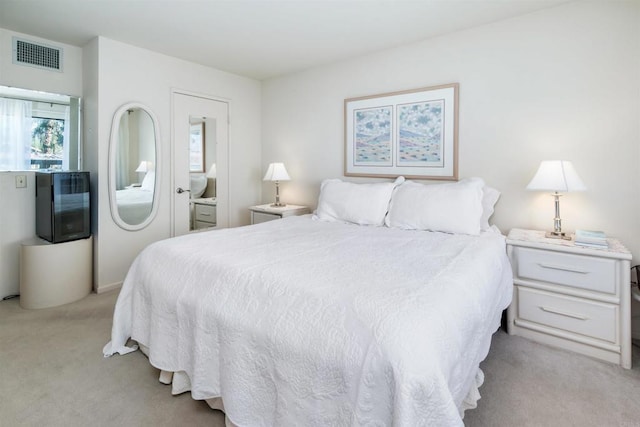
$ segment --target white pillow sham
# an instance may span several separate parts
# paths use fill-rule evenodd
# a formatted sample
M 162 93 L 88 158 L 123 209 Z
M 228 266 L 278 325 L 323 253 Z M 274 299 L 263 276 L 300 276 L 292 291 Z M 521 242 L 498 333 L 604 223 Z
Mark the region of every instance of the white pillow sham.
M 141 190 L 144 191 L 154 192 L 155 178 L 155 173 L 154 171 L 150 171 L 145 174 L 143 181 L 141 185 Z
M 494 208 L 501 194 L 497 189 L 485 185 L 483 189 L 483 194 L 482 203 L 483 211 L 481 219 L 481 227 L 482 231 L 490 230 L 491 226 L 489 222 L 490 217 L 494 214 Z
M 493 215 L 495 206 L 501 194 L 498 190 L 485 184 L 483 187 L 483 191 L 482 204 L 483 211 L 481 219 L 481 227 L 482 231 L 490 230 L 492 224 L 489 224 L 489 218 Z M 467 178 L 458 182 L 463 183 L 470 181 L 468 180 L 477 179 L 481 179 L 479 178 Z
M 484 181 L 479 178 L 471 178 L 455 183 L 425 185 L 410 181 L 408 181 L 394 190 L 388 214 L 384 223 L 391 228 L 426 230 L 460 234 L 478 235 L 482 231 L 481 221 L 483 214 L 483 193 Z
M 323 221 L 336 222 L 347 222 L 362 225 L 384 226 L 385 217 L 388 211 L 392 193 L 395 187 L 404 182 L 404 177 L 398 177 L 395 182 L 387 183 L 365 183 L 361 184 L 342 181 L 338 179 L 327 179 L 322 182 L 315 218 Z

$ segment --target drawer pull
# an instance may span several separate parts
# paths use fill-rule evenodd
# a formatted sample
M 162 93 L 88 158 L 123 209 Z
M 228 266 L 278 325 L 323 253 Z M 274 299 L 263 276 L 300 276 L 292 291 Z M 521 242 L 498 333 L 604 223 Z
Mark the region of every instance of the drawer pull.
M 211 214 L 210 213 L 200 212 L 199 211 L 199 215 L 204 216 L 211 216 Z
M 539 263 L 538 265 L 543 268 L 558 270 L 576 273 L 582 274 L 586 274 L 590 273 L 588 271 L 580 270 L 575 268 L 556 265 L 551 264 Z
M 583 315 L 571 313 L 555 309 L 542 306 L 539 306 L 540 309 L 546 312 L 547 312 L 564 316 L 574 318 L 580 320 L 589 320 L 589 318 Z

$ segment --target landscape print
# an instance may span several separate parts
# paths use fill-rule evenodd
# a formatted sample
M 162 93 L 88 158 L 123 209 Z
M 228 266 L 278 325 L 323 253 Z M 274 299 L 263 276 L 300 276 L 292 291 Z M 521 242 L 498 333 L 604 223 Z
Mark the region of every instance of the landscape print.
M 344 99 L 344 133 L 345 141 L 344 176 L 379 177 L 393 178 L 401 175 L 407 178 L 420 178 L 450 180 L 458 180 L 458 99 L 459 83 L 453 83 L 436 86 Z
M 430 163 L 441 164 L 444 139 L 444 100 L 432 100 L 425 102 L 411 103 L 397 106 L 398 128 L 398 166 L 425 166 Z
M 354 148 L 355 150 L 354 165 L 361 165 L 392 166 L 392 106 L 385 106 L 376 108 L 362 109 L 354 111 L 354 125 L 355 141 Z

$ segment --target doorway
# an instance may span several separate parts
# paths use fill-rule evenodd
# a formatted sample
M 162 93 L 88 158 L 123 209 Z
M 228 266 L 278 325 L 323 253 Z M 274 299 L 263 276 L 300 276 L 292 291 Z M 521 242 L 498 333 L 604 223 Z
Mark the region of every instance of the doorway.
M 228 187 L 228 151 L 229 125 L 228 116 L 229 104 L 225 101 L 197 94 L 172 91 L 172 157 L 171 161 L 172 175 L 172 236 L 178 236 L 195 230 L 224 228 L 228 227 Z

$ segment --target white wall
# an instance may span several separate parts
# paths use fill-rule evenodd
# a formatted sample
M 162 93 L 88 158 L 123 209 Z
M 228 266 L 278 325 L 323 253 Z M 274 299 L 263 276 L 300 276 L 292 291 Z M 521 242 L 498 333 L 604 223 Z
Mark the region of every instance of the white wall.
M 0 28 L 0 85 L 77 96 L 82 96 L 82 49 L 76 47 L 10 31 Z M 0 298 L 19 293 L 19 264 L 20 242 L 35 237 L 35 177 L 33 172 L 0 172 Z M 64 50 L 63 63 L 63 72 L 52 71 L 12 64 L 12 39 L 14 35 L 30 41 L 60 47 Z M 15 188 L 15 175 L 27 175 L 27 188 Z
M 31 172 L 27 173 L 21 172 L 0 172 L 0 299 L 10 295 L 15 295 L 19 293 L 19 281 L 20 243 L 35 236 L 35 174 Z M 16 188 L 15 175 L 25 175 L 27 179 L 27 188 Z
M 87 148 L 88 166 L 92 172 L 95 200 L 94 227 L 94 288 L 100 292 L 119 286 L 134 258 L 149 243 L 170 236 L 171 197 L 172 193 L 170 172 L 171 134 L 171 89 L 178 89 L 228 99 L 230 107 L 230 139 L 229 143 L 230 185 L 230 226 L 249 224 L 247 207 L 258 202 L 260 198 L 260 169 L 261 85 L 258 81 L 230 74 L 104 38 L 100 37 L 85 47 L 85 97 L 87 104 L 85 116 L 85 134 Z M 161 150 L 160 157 L 162 172 L 159 188 L 159 209 L 155 220 L 143 230 L 132 232 L 120 229 L 111 218 L 108 195 L 108 150 L 112 116 L 121 105 L 133 101 L 139 102 L 149 107 L 158 118 L 160 130 Z
M 315 206 L 321 179 L 343 176 L 343 99 L 455 82 L 460 83 L 459 168 L 461 177 L 480 176 L 503 193 L 493 220 L 505 232 L 514 227 L 549 229 L 553 226 L 553 202 L 550 196 L 524 190 L 542 159 L 571 159 L 589 190 L 583 193 L 568 193 L 561 202 L 564 230 L 581 228 L 602 230 L 621 239 L 632 252 L 637 264 L 640 256 L 640 2 L 576 2 L 402 47 L 263 82 L 263 171 L 271 161 L 284 161 L 293 180 L 280 185 L 284 202 Z M 264 184 L 263 201 L 269 201 L 274 187 Z
M 68 95 L 77 97 L 82 95 L 82 48 L 7 30 L 0 28 L 0 81 L 1 85 Z M 12 64 L 12 40 L 14 36 L 36 43 L 40 43 L 63 49 L 62 72 L 46 70 L 28 66 Z
M 343 126 L 343 100 L 347 98 L 455 82 L 460 82 L 460 148 L 459 167 L 461 177 L 479 176 L 503 192 L 494 220 L 505 232 L 514 227 L 550 228 L 553 224 L 553 204 L 551 196 L 524 191 L 542 159 L 571 159 L 589 190 L 583 193 L 570 193 L 562 199 L 562 216 L 566 230 L 578 228 L 601 229 L 622 239 L 633 252 L 636 259 L 640 259 L 640 129 L 640 9 L 637 2 L 578 2 L 407 46 L 263 82 L 263 169 L 272 161 L 283 160 L 293 179 L 281 185 L 283 199 L 292 203 L 316 204 L 320 181 L 325 178 L 343 176 L 344 143 Z M 262 186 L 267 200 L 273 191 L 271 184 Z

